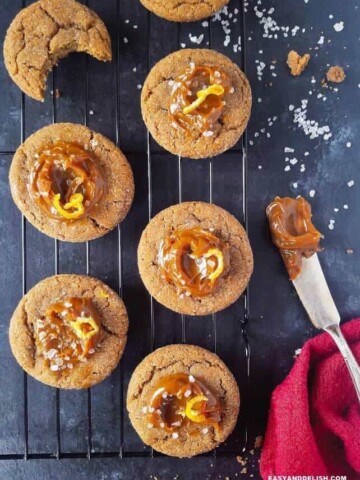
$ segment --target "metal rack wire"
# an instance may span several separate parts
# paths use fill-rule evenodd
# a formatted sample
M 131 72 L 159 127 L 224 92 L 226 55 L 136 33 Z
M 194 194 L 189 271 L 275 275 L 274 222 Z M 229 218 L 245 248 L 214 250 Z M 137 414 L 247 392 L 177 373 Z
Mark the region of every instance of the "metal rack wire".
M 70 452 L 63 451 L 61 446 L 60 397 L 60 391 L 56 390 L 55 402 L 56 414 L 56 432 L 55 451 L 51 453 L 29 453 L 29 427 L 28 378 L 25 372 L 23 377 L 24 399 L 24 422 L 23 426 L 24 444 L 24 454 L 19 453 L 0 455 L 0 460 L 13 459 L 42 459 L 118 457 L 152 457 L 157 454 L 152 451 L 136 452 L 123 450 L 124 436 L 124 388 L 124 372 L 122 364 L 119 369 L 120 381 L 119 404 L 120 414 L 119 443 L 121 447 L 116 451 L 94 452 L 92 441 L 92 394 L 91 389 L 87 389 L 87 438 L 86 451 Z M 120 79 L 120 69 L 121 65 L 120 54 L 120 0 L 116 0 L 117 28 L 115 50 L 115 72 L 116 84 L 115 127 L 116 143 L 120 147 L 120 121 L 121 115 L 120 94 L 121 90 Z M 241 184 L 243 195 L 243 206 L 242 219 L 246 229 L 248 224 L 247 207 L 247 141 L 245 132 L 242 139 L 241 148 L 231 152 L 242 157 L 242 171 L 239 171 L 239 185 Z M 148 220 L 153 217 L 153 186 L 152 167 L 153 155 L 150 136 L 147 130 L 146 137 L 146 149 L 148 188 Z M 244 318 L 239 318 L 245 348 L 248 378 L 250 374 L 250 348 L 246 333 L 246 326 L 249 315 L 249 292 L 246 291 L 244 301 Z M 27 257 L 26 232 L 27 224 L 23 216 L 21 220 L 22 280 L 22 295 L 27 293 L 27 277 L 26 273 Z M 118 282 L 118 293 L 122 297 L 123 287 L 123 266 L 122 262 L 123 250 L 121 225 L 118 225 L 117 238 L 118 256 L 117 260 Z M 242 45 L 239 61 L 241 67 L 246 73 L 245 56 L 245 18 L 243 0 L 238 0 L 242 27 L 241 31 Z M 56 95 L 57 81 L 55 68 L 52 75 L 52 122 L 57 123 L 57 100 Z M 155 343 L 155 330 L 156 318 L 153 300 L 150 296 L 150 344 L 153 351 Z M 183 202 L 183 159 L 178 156 L 177 163 L 178 187 L 178 201 Z M 89 78 L 88 59 L 86 59 L 85 102 L 85 109 L 84 124 L 88 126 L 89 104 Z M 209 187 L 208 201 L 212 204 L 215 187 L 213 179 L 213 159 L 208 159 Z M 21 99 L 21 142 L 25 141 L 25 98 L 22 92 Z M 54 274 L 59 274 L 59 242 L 54 240 Z M 217 317 L 215 313 L 212 317 L 213 343 L 213 352 L 217 351 Z M 181 341 L 186 344 L 186 319 L 185 315 L 180 315 L 181 329 Z M 90 274 L 90 244 L 86 242 L 86 274 Z M 235 452 L 223 451 L 218 453 L 215 451 L 207 455 L 232 456 Z M 147 27 L 149 35 L 151 22 L 151 14 L 147 14 Z M 14 151 L 0 151 L 0 155 L 14 155 Z M 178 24 L 178 45 L 180 49 L 180 24 Z M 150 47 L 148 53 L 148 70 L 152 66 L 150 60 Z M 209 22 L 209 40 L 211 37 L 211 22 Z M 126 156 L 132 152 L 124 151 Z M 23 8 L 26 2 L 22 0 Z

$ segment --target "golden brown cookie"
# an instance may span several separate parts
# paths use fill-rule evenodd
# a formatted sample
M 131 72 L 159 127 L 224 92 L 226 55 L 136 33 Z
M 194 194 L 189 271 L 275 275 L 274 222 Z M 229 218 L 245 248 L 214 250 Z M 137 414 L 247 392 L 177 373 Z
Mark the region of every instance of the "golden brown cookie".
M 218 206 L 201 202 L 185 202 L 165 209 L 153 218 L 142 233 L 138 249 L 138 264 L 141 277 L 150 294 L 159 302 L 174 311 L 190 315 L 207 315 L 224 309 L 237 300 L 246 288 L 253 270 L 253 255 L 246 232 L 236 218 Z M 191 242 L 198 244 L 188 229 L 196 233 L 202 230 L 215 238 L 205 249 L 194 257 L 195 249 Z M 191 288 L 187 288 L 188 285 L 194 286 L 194 280 L 189 281 L 190 277 L 196 278 L 196 287 L 200 278 L 202 291 L 193 293 Z M 185 241 L 182 245 L 175 236 L 186 230 Z M 190 261 L 199 266 L 199 272 L 188 273 L 194 266 Z M 216 276 L 212 285 L 208 283 L 209 275 Z M 221 260 L 224 265 L 219 274 L 217 269 Z M 178 245 L 176 250 L 168 249 L 169 245 Z M 223 259 L 216 258 L 220 249 Z M 201 238 L 200 247 L 205 244 Z M 164 258 L 171 261 L 164 263 Z M 175 271 L 177 265 L 181 266 Z
M 11 77 L 21 90 L 34 99 L 43 101 L 46 84 L 47 75 L 58 61 L 72 52 L 84 52 L 102 61 L 110 61 L 112 57 L 110 37 L 106 27 L 97 14 L 82 4 L 74 0 L 63 0 L 59 2 L 52 0 L 39 0 L 19 12 L 9 27 L 4 43 L 4 57 L 6 67 Z
M 143 5 L 149 10 L 155 14 L 170 21 L 183 22 L 189 22 L 207 18 L 223 7 L 228 4 L 229 0 L 210 0 L 206 1 L 192 0 L 185 0 L 180 2 L 177 0 L 140 0 Z
M 132 424 L 144 443 L 167 455 L 178 457 L 189 457 L 209 451 L 215 448 L 229 436 L 233 430 L 237 421 L 240 404 L 240 396 L 237 384 L 232 374 L 218 356 L 200 347 L 189 345 L 170 345 L 158 349 L 149 355 L 137 366 L 130 380 L 127 396 L 127 407 Z M 169 379 L 176 375 L 179 386 L 178 394 L 184 407 L 173 423 L 168 423 L 172 420 L 165 417 L 170 415 L 174 399 L 174 390 L 170 391 Z M 210 412 L 217 409 L 206 404 L 209 399 L 217 400 L 220 406 L 218 423 L 209 424 Z M 154 410 L 156 390 L 162 397 L 161 404 Z M 203 406 L 199 401 L 198 381 L 203 388 Z M 206 418 L 200 418 L 199 406 L 203 408 L 201 413 L 205 413 Z M 183 377 L 187 382 L 181 390 Z M 160 418 L 160 422 L 156 423 L 156 418 Z
M 9 334 L 12 352 L 20 365 L 27 373 L 43 383 L 59 388 L 88 388 L 104 380 L 116 367 L 123 353 L 127 341 L 128 318 L 125 306 L 117 294 L 101 281 L 87 276 L 75 275 L 57 275 L 45 279 L 33 287 L 20 301 L 11 319 Z
M 206 49 L 184 49 L 169 55 L 156 64 L 150 72 L 143 86 L 141 97 L 142 116 L 147 127 L 154 138 L 160 145 L 173 154 L 195 159 L 215 156 L 229 149 L 238 141 L 246 127 L 250 116 L 252 100 L 251 90 L 248 80 L 242 71 L 227 57 L 215 51 Z M 208 96 L 207 100 L 195 110 L 187 111 L 183 108 L 193 109 L 202 89 L 220 83 L 221 91 Z M 194 72 L 209 69 L 209 74 L 203 82 L 194 77 Z M 192 76 L 192 86 L 188 88 L 189 81 L 183 81 L 183 75 Z M 179 85 L 183 85 L 183 92 L 178 94 Z M 186 112 L 180 122 L 178 117 L 182 112 Z M 206 101 L 211 103 L 206 114 Z M 206 70 L 201 73 L 206 77 Z M 214 104 L 215 99 L 219 105 Z
M 123 154 L 110 140 L 82 125 L 66 123 L 60 123 L 45 127 L 33 134 L 17 149 L 10 168 L 10 185 L 13 198 L 18 207 L 30 223 L 47 235 L 62 240 L 74 242 L 81 242 L 99 237 L 107 233 L 125 218 L 131 206 L 134 194 L 134 183 L 131 167 Z M 65 183 L 69 173 L 65 168 L 65 162 L 61 167 L 60 176 L 64 180 L 59 187 L 59 174 L 54 170 L 50 176 L 51 183 L 46 183 L 49 178 L 47 164 L 42 164 L 43 154 L 51 149 L 58 148 L 58 143 L 82 150 L 91 157 L 85 161 L 91 163 L 94 174 L 87 175 L 88 163 L 79 164 L 77 157 L 81 160 L 81 156 L 72 155 L 78 163 L 71 172 L 72 185 Z M 69 208 L 69 215 L 64 210 L 70 191 L 79 192 L 85 184 L 90 198 L 84 198 L 84 203 L 89 202 L 88 207 L 79 218 L 70 213 L 76 210 Z M 55 193 L 61 191 L 59 210 L 55 209 Z M 85 183 L 81 183 L 81 174 L 86 176 Z M 101 188 L 93 176 L 101 180 Z M 56 165 L 56 155 L 52 152 L 52 157 Z M 49 184 L 52 190 L 48 194 Z M 76 181 L 81 184 L 78 188 Z M 44 178 L 39 178 L 40 173 Z M 39 202 L 39 191 L 41 195 Z M 96 191 L 100 188 L 101 192 Z

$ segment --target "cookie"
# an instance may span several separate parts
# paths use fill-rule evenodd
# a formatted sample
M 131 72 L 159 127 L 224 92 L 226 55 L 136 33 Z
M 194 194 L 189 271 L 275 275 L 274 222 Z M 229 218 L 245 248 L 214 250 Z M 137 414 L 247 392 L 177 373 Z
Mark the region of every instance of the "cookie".
M 250 116 L 252 100 L 251 89 L 245 74 L 227 57 L 215 51 L 206 49 L 183 49 L 165 57 L 152 68 L 144 84 L 141 95 L 141 106 L 143 119 L 152 136 L 160 145 L 173 154 L 194 159 L 204 158 L 218 155 L 232 147 L 240 138 L 247 125 Z
M 22 299 L 15 310 L 10 322 L 9 338 L 12 351 L 19 365 L 29 374 L 41 382 L 58 388 L 75 389 L 88 388 L 104 380 L 116 367 L 123 353 L 127 340 L 128 318 L 125 306 L 117 294 L 101 281 L 87 276 L 77 275 L 57 275 L 45 279 L 33 287 Z
M 185 0 L 181 2 L 177 0 L 140 0 L 143 5 L 149 10 L 155 14 L 170 21 L 183 22 L 189 22 L 207 18 L 228 4 L 229 0 L 211 0 L 200 2 L 197 0 Z
M 58 123 L 41 129 L 32 135 L 18 148 L 12 161 L 9 178 L 12 195 L 17 206 L 31 224 L 47 235 L 62 240 L 73 242 L 82 242 L 102 236 L 112 229 L 125 218 L 133 201 L 134 185 L 132 170 L 124 155 L 110 140 L 82 125 L 66 123 Z
M 57 62 L 72 52 L 84 52 L 101 61 L 110 61 L 112 57 L 110 37 L 106 27 L 97 14 L 82 4 L 74 0 L 63 0 L 59 2 L 51 0 L 39 0 L 20 11 L 11 24 L 7 32 L 4 44 L 4 55 L 5 65 L 12 79 L 24 93 L 37 100 L 43 101 L 47 77 L 49 73 Z
M 201 202 L 185 202 L 165 209 L 153 218 L 142 233 L 138 249 L 138 264 L 141 277 L 149 293 L 160 303 L 174 311 L 189 315 L 206 315 L 222 310 L 237 300 L 246 288 L 253 270 L 253 255 L 246 232 L 236 218 L 218 206 Z
M 237 384 L 232 374 L 218 356 L 200 347 L 189 345 L 170 345 L 158 349 L 149 355 L 137 366 L 130 380 L 127 396 L 127 407 L 132 425 L 144 443 L 164 454 L 177 457 L 191 457 L 214 449 L 231 434 L 237 421 L 240 404 L 240 396 Z

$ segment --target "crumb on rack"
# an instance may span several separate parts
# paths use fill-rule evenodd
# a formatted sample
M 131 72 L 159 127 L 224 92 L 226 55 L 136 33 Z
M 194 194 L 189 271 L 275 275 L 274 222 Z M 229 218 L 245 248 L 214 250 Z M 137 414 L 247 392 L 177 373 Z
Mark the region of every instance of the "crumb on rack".
M 288 53 L 287 61 L 287 65 L 289 66 L 292 76 L 298 76 L 303 72 L 307 65 L 310 59 L 310 54 L 305 54 L 301 57 L 296 51 L 292 50 Z
M 256 449 L 260 449 L 262 447 L 263 443 L 263 436 L 260 435 L 255 438 L 254 448 Z
M 331 66 L 327 72 L 326 77 L 328 81 L 336 83 L 340 83 L 344 81 L 346 77 L 346 75 L 343 68 L 339 66 Z

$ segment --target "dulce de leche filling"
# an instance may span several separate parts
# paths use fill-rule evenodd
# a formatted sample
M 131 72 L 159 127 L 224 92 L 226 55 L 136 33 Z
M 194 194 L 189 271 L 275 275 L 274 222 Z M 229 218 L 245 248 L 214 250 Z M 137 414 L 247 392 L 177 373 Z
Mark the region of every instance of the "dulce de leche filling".
M 321 234 L 314 226 L 311 221 L 311 206 L 302 196 L 295 199 L 287 197 L 282 198 L 276 197 L 272 203 L 268 206 L 266 211 L 270 225 L 273 242 L 279 249 L 284 261 L 291 280 L 295 279 L 301 271 L 302 263 L 302 257 L 309 257 L 321 249 L 319 245 Z
M 222 115 L 224 107 L 226 104 L 223 97 L 226 93 L 234 91 L 229 78 L 225 72 L 218 68 L 210 66 L 190 64 L 190 66 L 183 74 L 176 78 L 172 84 L 171 100 L 170 105 L 170 114 L 172 125 L 176 126 L 196 135 L 200 132 L 206 137 L 211 137 L 214 133 L 214 127 L 216 123 Z
M 44 148 L 38 153 L 36 161 L 30 175 L 29 188 L 30 194 L 35 201 L 48 216 L 56 220 L 70 221 L 85 217 L 100 202 L 105 190 L 105 181 L 96 158 L 92 153 L 73 143 L 59 141 Z
M 37 353 L 44 357 L 46 364 L 51 371 L 56 372 L 67 369 L 71 369 L 77 364 L 84 361 L 95 352 L 95 349 L 100 341 L 102 336 L 101 321 L 91 301 L 92 300 L 74 297 L 65 299 L 48 307 L 43 316 L 37 319 L 34 325 L 34 329 Z
M 185 426 L 187 433 L 191 435 L 197 433 L 196 425 L 205 426 L 212 426 L 217 429 L 221 420 L 221 414 L 222 410 L 219 400 L 209 389 L 205 384 L 191 375 L 179 373 L 167 376 L 161 379 L 155 387 L 152 393 L 147 407 L 142 411 L 148 415 L 148 427 L 164 428 L 168 432 L 174 432 Z M 208 433 L 206 428 L 203 432 Z M 173 433 L 174 438 L 177 434 Z
M 196 297 L 202 297 L 211 293 L 215 288 L 219 278 L 227 272 L 229 265 L 229 246 L 225 244 L 214 234 L 199 227 L 189 229 L 175 230 L 161 242 L 158 259 L 162 274 L 167 282 L 175 285 L 180 296 L 186 295 Z

